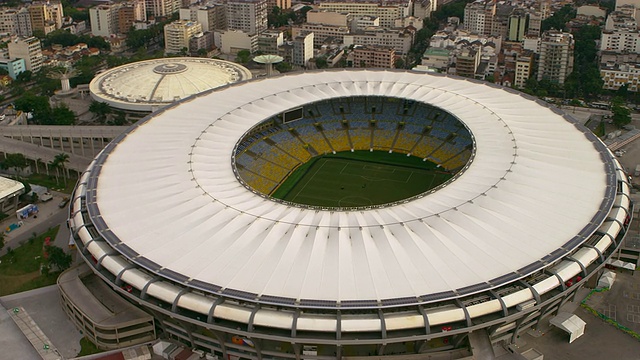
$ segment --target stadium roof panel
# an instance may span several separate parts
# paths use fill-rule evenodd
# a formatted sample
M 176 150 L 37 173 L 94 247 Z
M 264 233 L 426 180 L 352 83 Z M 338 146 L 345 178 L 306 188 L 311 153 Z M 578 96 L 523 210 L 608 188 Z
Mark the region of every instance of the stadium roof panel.
M 601 224 L 612 200 L 605 195 L 612 186 L 604 148 L 594 145 L 576 125 L 550 109 L 513 92 L 457 78 L 409 72 L 370 70 L 362 71 L 318 71 L 246 82 L 192 97 L 147 118 L 111 149 L 105 151 L 96 188 L 96 204 L 107 228 L 138 255 L 185 279 L 223 289 L 231 296 L 301 299 L 300 303 L 369 303 L 409 298 L 424 299 L 438 298 L 459 290 L 487 289 L 513 280 L 515 271 L 522 277 L 546 265 L 541 260 L 567 244 L 589 224 Z M 462 175 L 440 190 L 406 203 L 354 212 L 322 211 L 278 203 L 252 192 L 237 181 L 231 159 L 235 143 L 254 125 L 284 111 L 311 102 L 352 95 L 377 95 L 412 99 L 440 107 L 463 121 L 474 135 L 477 154 Z

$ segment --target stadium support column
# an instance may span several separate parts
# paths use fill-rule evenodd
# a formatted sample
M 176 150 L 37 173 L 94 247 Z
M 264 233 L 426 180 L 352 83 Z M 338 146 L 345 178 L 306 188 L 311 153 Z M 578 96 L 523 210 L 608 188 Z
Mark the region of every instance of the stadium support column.
M 295 357 L 296 360 L 301 360 L 301 350 L 302 346 L 301 344 L 293 343 L 292 346 L 294 351 Z
M 386 340 L 387 336 L 386 325 L 383 311 L 380 309 L 378 309 L 378 315 L 380 320 L 381 332 L 381 338 Z M 379 357 L 384 355 L 384 350 L 386 346 L 386 343 L 382 342 L 384 343 L 379 344 L 378 347 L 378 353 Z
M 249 333 L 252 333 L 254 330 L 254 319 L 256 314 L 260 309 L 261 308 L 260 304 L 256 304 L 252 310 L 249 319 L 247 328 Z M 248 337 L 253 341 L 254 345 L 254 349 L 255 349 L 258 360 L 262 360 L 261 347 L 258 339 L 255 339 L 250 336 Z

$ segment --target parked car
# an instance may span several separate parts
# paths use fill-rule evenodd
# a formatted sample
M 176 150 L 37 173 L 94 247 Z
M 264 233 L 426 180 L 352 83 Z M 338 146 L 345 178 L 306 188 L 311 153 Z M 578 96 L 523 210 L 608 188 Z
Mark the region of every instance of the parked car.
M 41 194 L 39 198 L 42 202 L 46 202 L 51 200 L 53 199 L 53 195 L 51 193 L 47 192 Z
M 60 202 L 58 206 L 61 208 L 63 208 L 68 204 L 69 200 L 69 198 L 68 197 L 64 197 L 61 202 Z

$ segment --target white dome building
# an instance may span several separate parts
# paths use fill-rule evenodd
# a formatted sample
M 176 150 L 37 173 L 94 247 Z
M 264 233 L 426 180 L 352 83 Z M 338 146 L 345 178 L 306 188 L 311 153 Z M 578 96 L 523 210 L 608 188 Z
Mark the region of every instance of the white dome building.
M 517 336 L 552 314 L 603 267 L 622 242 L 631 218 L 630 186 L 619 162 L 594 134 L 558 109 L 517 91 L 469 79 L 387 70 L 334 71 L 306 72 L 251 81 L 198 95 L 147 117 L 106 147 L 82 176 L 73 195 L 69 224 L 81 255 L 95 274 L 128 300 L 149 311 L 171 337 L 220 356 L 247 359 L 339 359 L 345 354 L 386 356 L 419 354 L 428 351 L 468 351 L 471 332 L 482 332 L 492 343 L 516 341 Z M 352 137 L 363 112 L 337 112 L 335 101 L 351 102 L 363 96 L 398 104 L 404 101 L 438 110 L 428 121 L 432 124 L 444 117 L 464 125 L 472 141 L 463 148 L 471 153 L 457 169 L 451 181 L 432 191 L 384 205 L 352 208 L 322 208 L 276 200 L 241 178 L 239 156 L 250 140 L 253 159 L 277 159 L 274 153 L 293 143 L 301 154 L 313 140 L 324 146 L 340 146 L 314 123 L 338 119 L 333 131 Z M 391 113 L 403 118 L 385 130 L 365 125 L 373 145 L 399 143 L 374 134 L 386 130 L 408 142 L 436 141 L 417 118 Z M 302 116 L 290 122 L 281 121 L 296 108 Z M 268 174 L 256 171 L 255 179 Z
M 90 93 L 94 100 L 107 103 L 114 108 L 133 111 L 150 112 L 160 109 L 174 102 L 202 92 L 226 85 L 252 78 L 252 74 L 247 68 L 232 62 L 214 59 L 184 57 L 186 58 L 166 58 L 149 60 L 132 63 L 113 68 L 97 75 L 90 83 Z

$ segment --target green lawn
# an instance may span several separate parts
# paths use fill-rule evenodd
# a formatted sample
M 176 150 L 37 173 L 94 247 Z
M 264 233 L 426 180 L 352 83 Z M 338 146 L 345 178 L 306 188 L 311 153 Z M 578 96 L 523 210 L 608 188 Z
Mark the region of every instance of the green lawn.
M 0 258 L 0 296 L 16 293 L 54 284 L 59 273 L 52 273 L 46 276 L 40 274 L 40 266 L 43 260 L 43 248 L 45 236 L 54 239 L 58 231 L 58 225 L 46 232 L 27 241 L 21 246 L 13 244 L 12 251 L 1 257 Z
M 90 355 L 102 352 L 102 350 L 98 349 L 95 344 L 94 344 L 89 340 L 85 337 L 83 337 L 80 341 L 81 349 L 79 353 L 78 352 L 77 357 Z
M 76 183 L 78 179 L 72 174 L 71 178 L 66 178 L 66 185 L 64 179 L 59 175 L 57 183 L 55 175 L 47 175 L 43 173 L 38 174 L 33 174 L 23 179 L 32 184 L 41 185 L 53 190 L 68 194 L 71 194 Z
M 272 195 L 273 197 L 292 202 L 318 206 L 339 207 L 366 206 L 384 204 L 414 196 L 437 186 L 449 179 L 452 175 L 437 169 L 435 164 L 416 157 L 409 157 L 404 154 L 375 151 L 355 151 L 317 157 L 294 171 Z

